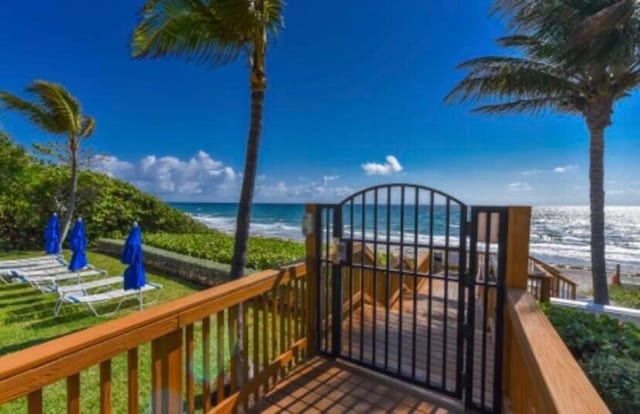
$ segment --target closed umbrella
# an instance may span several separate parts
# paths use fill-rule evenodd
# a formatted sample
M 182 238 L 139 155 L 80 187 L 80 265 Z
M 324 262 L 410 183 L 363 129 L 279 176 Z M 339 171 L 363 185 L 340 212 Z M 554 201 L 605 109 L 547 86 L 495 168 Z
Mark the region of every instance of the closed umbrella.
M 140 227 L 134 223 L 122 253 L 121 258 L 122 263 L 129 264 L 124 273 L 124 290 L 137 289 L 139 292 L 139 304 L 141 311 L 143 306 L 141 289 L 146 283 L 146 276 L 143 261 L 142 240 Z
M 50 218 L 45 229 L 44 235 L 45 239 L 45 250 L 46 254 L 60 254 L 60 241 L 59 222 L 58 217 L 55 212 Z
M 121 263 L 126 264 L 132 264 L 135 246 L 142 246 L 141 230 L 137 222 L 134 222 L 131 230 L 129 234 L 125 243 L 123 251 L 121 255 Z
M 86 240 L 84 224 L 81 218 L 78 218 L 69 236 L 69 243 L 73 254 L 68 268 L 72 271 L 76 271 L 85 268 L 88 263 L 85 251 L 87 244 L 87 240 Z

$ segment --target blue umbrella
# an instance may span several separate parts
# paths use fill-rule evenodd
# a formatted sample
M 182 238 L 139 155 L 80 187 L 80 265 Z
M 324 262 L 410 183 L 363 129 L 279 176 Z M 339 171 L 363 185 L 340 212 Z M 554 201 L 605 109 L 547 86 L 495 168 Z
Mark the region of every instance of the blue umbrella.
M 125 243 L 123 251 L 121 255 L 121 263 L 126 264 L 132 264 L 133 260 L 134 250 L 136 246 L 141 246 L 142 244 L 141 230 L 136 221 L 133 226 L 127 239 Z
M 60 254 L 60 248 L 59 244 L 60 240 L 59 223 L 57 214 L 53 213 L 49 220 L 45 229 L 44 235 L 45 239 L 45 250 L 46 254 Z
M 146 283 L 146 277 L 143 260 L 141 229 L 135 222 L 126 241 L 121 257 L 122 263 L 129 264 L 124 273 L 124 290 L 139 289 L 139 301 L 140 309 L 142 309 L 142 293 L 140 290 Z
M 68 268 L 72 271 L 76 271 L 86 267 L 88 263 L 85 251 L 87 244 L 85 233 L 84 224 L 80 217 L 76 222 L 69 236 L 69 243 L 73 254 Z

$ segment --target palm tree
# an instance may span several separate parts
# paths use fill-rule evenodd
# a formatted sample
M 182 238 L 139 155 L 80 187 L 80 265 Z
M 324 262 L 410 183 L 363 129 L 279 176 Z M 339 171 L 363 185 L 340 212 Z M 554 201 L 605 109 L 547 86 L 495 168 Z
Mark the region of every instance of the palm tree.
M 251 108 L 250 122 L 241 192 L 238 210 L 234 249 L 230 273 L 231 278 L 240 278 L 244 273 L 252 203 L 256 178 L 260 138 L 262 130 L 264 96 L 267 85 L 265 69 L 265 58 L 270 35 L 274 36 L 283 25 L 284 0 L 147 0 L 142 12 L 142 19 L 133 34 L 132 46 L 134 58 L 180 57 L 187 60 L 210 65 L 224 65 L 242 57 L 247 58 L 250 68 Z
M 509 19 L 511 34 L 497 39 L 499 45 L 520 52 L 509 56 L 491 56 L 470 60 L 458 66 L 469 73 L 445 98 L 445 102 L 490 99 L 489 103 L 476 107 L 475 112 L 495 115 L 513 113 L 538 114 L 547 110 L 583 116 L 590 133 L 590 161 L 591 259 L 594 294 L 594 301 L 599 304 L 609 304 L 605 262 L 604 208 L 604 131 L 611 123 L 614 104 L 628 95 L 640 85 L 640 2 L 633 0 L 497 0 L 494 11 Z
M 208 65 L 223 65 L 243 57 L 247 59 L 250 67 L 251 113 L 240 199 L 238 208 L 234 248 L 230 272 L 230 278 L 241 278 L 245 272 L 246 256 L 251 212 L 257 169 L 260 138 L 262 130 L 264 97 L 267 84 L 265 68 L 265 59 L 270 35 L 274 37 L 283 25 L 284 0 L 147 0 L 143 8 L 141 21 L 133 33 L 132 53 L 135 58 L 145 58 L 178 57 Z M 230 333 L 229 338 L 230 346 L 240 379 L 244 364 L 242 357 L 242 321 L 235 317 L 229 324 Z M 237 309 L 238 316 L 242 313 L 240 304 Z
M 92 117 L 84 115 L 79 101 L 60 84 L 35 79 L 25 90 L 34 96 L 36 102 L 29 102 L 7 92 L 0 91 L 0 100 L 7 109 L 14 110 L 25 116 L 36 126 L 54 135 L 66 136 L 66 146 L 71 173 L 69 198 L 63 218 L 61 240 L 61 246 L 68 232 L 74 214 L 78 182 L 78 171 L 79 163 L 78 156 L 81 141 L 91 136 L 95 128 L 95 121 Z

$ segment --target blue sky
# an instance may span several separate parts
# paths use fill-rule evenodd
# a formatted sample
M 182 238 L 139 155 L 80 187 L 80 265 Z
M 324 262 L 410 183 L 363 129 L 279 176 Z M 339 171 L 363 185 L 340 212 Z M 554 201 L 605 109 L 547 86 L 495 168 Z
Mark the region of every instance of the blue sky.
M 492 40 L 505 32 L 503 23 L 487 15 L 491 1 L 450 0 L 443 2 L 418 0 L 353 2 L 329 0 L 322 2 L 290 1 L 285 12 L 286 26 L 270 49 L 267 69 L 268 85 L 256 200 L 285 202 L 332 201 L 362 187 L 387 182 L 411 182 L 442 189 L 469 203 L 502 204 L 586 204 L 588 200 L 588 134 L 581 118 L 560 115 L 491 117 L 469 114 L 469 105 L 444 105 L 442 99 L 464 74 L 454 69 L 462 60 L 500 52 Z M 22 94 L 25 86 L 35 78 L 60 82 L 82 101 L 84 110 L 97 119 L 97 132 L 87 143 L 95 153 L 109 154 L 94 166 L 171 201 L 235 201 L 240 184 L 249 114 L 248 68 L 245 61 L 213 69 L 176 60 L 135 61 L 130 58 L 129 39 L 143 1 L 119 0 L 92 3 L 85 0 L 58 0 L 37 2 L 8 2 L 3 6 L 0 44 L 3 56 L 0 68 L 0 89 Z M 640 150 L 638 105 L 640 94 L 619 103 L 607 135 L 605 179 L 608 205 L 640 203 L 640 168 L 636 162 Z M 0 124 L 23 145 L 50 139 L 17 116 L 1 112 Z

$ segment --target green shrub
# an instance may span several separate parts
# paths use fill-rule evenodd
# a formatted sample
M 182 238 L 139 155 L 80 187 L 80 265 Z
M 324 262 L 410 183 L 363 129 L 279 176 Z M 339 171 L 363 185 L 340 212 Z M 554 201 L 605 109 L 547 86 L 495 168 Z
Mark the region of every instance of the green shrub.
M 586 360 L 598 352 L 605 352 L 620 358 L 628 358 L 640 360 L 640 330 L 633 324 L 629 322 L 622 322 L 603 314 L 599 315 L 579 310 L 546 305 L 544 309 L 547 316 L 565 342 L 572 353 L 579 360 Z
M 615 413 L 640 413 L 640 362 L 627 358 L 616 358 L 615 356 L 602 352 L 595 354 L 582 365 L 591 381 L 596 388 L 611 411 Z
M 227 264 L 231 262 L 234 241 L 233 237 L 214 230 L 204 233 L 196 234 L 145 233 L 144 242 L 149 245 L 179 253 Z M 305 256 L 303 243 L 271 238 L 259 237 L 250 237 L 248 244 L 247 260 L 246 267 L 256 269 L 265 269 L 272 268 L 301 259 Z
M 621 322 L 606 315 L 598 315 L 580 310 L 565 308 L 543 304 L 543 309 L 569 349 L 584 369 L 587 375 L 611 410 L 615 413 L 623 413 L 640 412 L 640 329 L 630 322 Z
M 43 243 L 43 231 L 50 213 L 56 212 L 61 213 L 67 199 L 69 184 L 69 171 L 65 168 L 44 164 L 30 155 L 22 148 L 16 145 L 7 136 L 0 136 L 0 250 L 15 250 L 40 249 Z M 137 220 L 146 231 L 186 233 L 207 232 L 207 228 L 176 209 L 169 206 L 157 198 L 139 191 L 132 185 L 96 172 L 80 171 L 77 198 L 76 215 L 85 218 L 88 239 L 92 242 L 101 237 L 120 237 L 127 233 L 133 221 Z
M 616 305 L 620 306 L 633 308 L 640 309 L 640 286 L 623 285 L 619 286 L 610 286 L 610 298 Z

